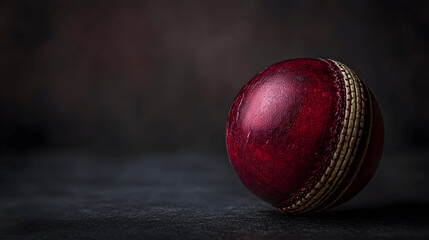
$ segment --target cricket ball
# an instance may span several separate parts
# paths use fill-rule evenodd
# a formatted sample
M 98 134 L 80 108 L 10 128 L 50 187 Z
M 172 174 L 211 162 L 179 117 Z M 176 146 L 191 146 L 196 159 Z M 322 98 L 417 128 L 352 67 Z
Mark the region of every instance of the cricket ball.
M 281 210 L 291 213 L 302 213 L 312 211 L 321 211 L 338 205 L 348 200 L 360 191 L 369 181 L 375 172 L 381 157 L 384 138 L 383 120 L 377 103 L 371 92 L 352 70 L 342 63 L 328 59 L 293 59 L 274 64 L 259 73 L 243 87 L 230 108 L 226 128 L 226 144 L 228 156 L 233 167 L 242 182 L 251 192 Z

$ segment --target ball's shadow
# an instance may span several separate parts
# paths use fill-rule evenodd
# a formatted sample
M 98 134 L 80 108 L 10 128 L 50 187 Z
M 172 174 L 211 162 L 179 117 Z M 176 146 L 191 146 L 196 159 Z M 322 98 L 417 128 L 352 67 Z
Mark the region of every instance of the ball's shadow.
M 282 219 L 292 216 L 297 219 L 308 220 L 310 219 L 315 220 L 320 220 L 328 222 L 331 221 L 343 221 L 351 223 L 355 222 L 366 222 L 389 223 L 401 221 L 414 222 L 421 224 L 424 223 L 429 224 L 429 203 L 423 202 L 396 202 L 390 204 L 379 206 L 344 209 L 333 209 L 322 212 L 297 215 L 293 215 L 274 210 L 265 211 L 265 214 L 270 217 L 276 219 Z

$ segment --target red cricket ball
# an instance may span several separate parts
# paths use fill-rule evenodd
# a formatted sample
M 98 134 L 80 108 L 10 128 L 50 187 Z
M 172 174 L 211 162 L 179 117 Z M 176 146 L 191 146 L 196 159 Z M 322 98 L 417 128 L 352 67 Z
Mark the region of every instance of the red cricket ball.
M 300 213 L 310 211 L 320 211 L 343 203 L 359 192 L 369 181 L 375 172 L 382 153 L 384 135 L 383 120 L 378 106 L 371 92 L 350 68 L 334 60 L 314 59 L 292 59 L 272 65 L 258 74 L 242 88 L 232 105 L 229 112 L 226 129 L 226 141 L 227 151 L 231 164 L 245 186 L 256 195 L 281 210 L 293 213 Z

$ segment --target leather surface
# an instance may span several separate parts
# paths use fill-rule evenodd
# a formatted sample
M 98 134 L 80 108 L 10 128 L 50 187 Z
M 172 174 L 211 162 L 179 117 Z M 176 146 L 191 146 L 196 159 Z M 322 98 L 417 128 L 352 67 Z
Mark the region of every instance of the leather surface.
M 341 67 L 328 60 L 314 59 L 294 59 L 275 64 L 261 72 L 243 87 L 231 107 L 226 127 L 226 142 L 228 155 L 231 163 L 244 185 L 252 192 L 264 200 L 285 211 L 300 212 L 311 210 L 322 210 L 341 203 L 351 198 L 365 186 L 374 174 L 381 156 L 384 130 L 381 114 L 374 98 L 361 81 L 358 80 L 362 95 L 345 95 L 344 86 L 337 83 L 344 81 Z M 356 119 L 350 118 L 359 109 L 345 109 L 345 103 L 349 106 L 351 101 L 362 101 L 362 118 Z M 338 151 L 338 145 L 345 146 L 345 157 L 333 158 L 333 153 Z M 322 177 L 329 168 L 333 175 L 323 182 Z M 337 167 L 341 166 L 342 175 L 335 173 L 331 161 Z M 313 192 L 317 184 L 325 189 L 320 194 Z M 302 200 L 306 201 L 303 205 L 288 209 L 292 205 Z M 346 129 L 344 114 L 349 122 Z M 358 128 L 358 122 L 360 122 L 362 128 Z M 342 143 L 338 144 L 341 138 Z
M 231 108 L 227 124 L 226 135 L 226 141 L 228 153 L 231 163 L 242 181 L 247 188 L 261 198 L 273 204 L 277 204 L 288 199 L 298 200 L 313 188 L 329 163 L 327 158 L 331 142 L 335 137 L 331 129 L 341 119 L 337 119 L 335 114 L 338 101 L 337 88 L 333 85 L 334 73 L 325 62 L 314 59 L 299 59 L 282 62 L 274 65 L 261 72 L 244 87 L 238 95 Z

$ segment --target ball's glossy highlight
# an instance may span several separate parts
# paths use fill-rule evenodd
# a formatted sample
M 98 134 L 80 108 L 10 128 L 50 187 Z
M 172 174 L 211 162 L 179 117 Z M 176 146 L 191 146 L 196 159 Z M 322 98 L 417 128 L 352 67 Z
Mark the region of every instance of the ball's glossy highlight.
M 226 131 L 226 141 L 227 151 L 231 164 L 245 186 L 256 195 L 281 210 L 293 213 L 301 213 L 311 211 L 320 211 L 338 205 L 352 197 L 364 187 L 374 174 L 381 156 L 384 136 L 383 121 L 377 103 L 369 90 L 353 71 L 343 64 L 333 60 L 315 59 L 294 59 L 275 64 L 260 72 L 242 88 L 232 105 L 228 117 Z

